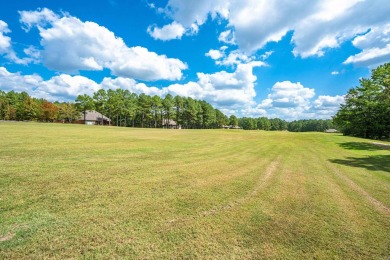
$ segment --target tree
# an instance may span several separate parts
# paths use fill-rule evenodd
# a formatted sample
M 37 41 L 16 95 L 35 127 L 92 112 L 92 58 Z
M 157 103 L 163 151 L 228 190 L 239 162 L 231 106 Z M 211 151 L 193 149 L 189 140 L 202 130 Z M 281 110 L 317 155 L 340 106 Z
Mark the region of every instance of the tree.
M 143 129 L 145 119 L 150 119 L 151 115 L 152 100 L 150 96 L 147 95 L 142 93 L 142 94 L 139 95 L 138 103 L 141 114 L 141 126 Z
M 77 109 L 84 114 L 84 123 L 86 120 L 86 111 L 94 109 L 94 103 L 93 98 L 85 94 L 83 95 L 78 95 L 75 102 L 76 106 Z
M 260 117 L 259 119 L 258 117 L 257 124 L 257 128 L 260 130 L 264 130 L 269 131 L 271 127 L 271 124 L 269 119 L 265 117 Z
M 58 120 L 60 120 L 64 122 L 72 123 L 75 120 L 79 118 L 79 113 L 76 108 L 74 104 L 70 103 L 64 103 L 66 102 L 57 104 L 58 110 L 59 108 L 58 115 Z
M 216 109 L 215 108 L 216 116 L 216 128 L 222 128 L 223 126 L 228 124 L 228 120 L 227 116 L 223 114 L 220 110 Z
M 257 129 L 257 124 L 255 119 L 253 118 L 244 117 L 239 120 L 239 125 L 242 129 L 247 130 L 253 130 Z
M 373 70 L 370 79 L 360 79 L 360 86 L 350 89 L 345 97 L 345 104 L 341 105 L 340 109 L 334 117 L 334 121 L 343 133 L 343 134 L 375 139 L 386 138 L 390 138 L 390 122 L 389 118 L 390 112 L 389 92 L 390 84 L 390 63 L 386 63 Z
M 168 127 L 170 119 L 171 119 L 173 113 L 173 109 L 174 103 L 173 98 L 171 94 L 167 94 L 163 100 L 163 107 L 166 120 L 165 122 L 167 127 Z
M 54 104 L 45 100 L 42 104 L 41 107 L 42 111 L 41 118 L 42 121 L 50 122 L 54 122 L 58 116 L 58 107 Z
M 231 115 L 229 118 L 229 125 L 234 126 L 238 126 L 239 121 L 237 117 L 235 115 Z
M 176 121 L 178 125 L 184 124 L 183 123 L 183 119 L 182 121 L 183 113 L 184 101 L 183 97 L 177 95 L 177 96 L 174 97 L 174 103 L 176 110 Z
M 163 101 L 162 100 L 159 96 L 155 95 L 154 95 L 151 100 L 152 106 L 152 112 L 154 116 L 154 128 L 157 128 L 158 122 L 158 117 L 160 113 L 161 115 Z
M 99 90 L 93 94 L 94 108 L 95 106 L 96 111 L 100 113 L 102 115 L 101 118 L 102 122 L 101 123 L 103 126 L 103 115 L 106 114 L 107 114 L 108 110 L 107 101 L 108 97 L 107 92 L 103 89 L 101 89 Z

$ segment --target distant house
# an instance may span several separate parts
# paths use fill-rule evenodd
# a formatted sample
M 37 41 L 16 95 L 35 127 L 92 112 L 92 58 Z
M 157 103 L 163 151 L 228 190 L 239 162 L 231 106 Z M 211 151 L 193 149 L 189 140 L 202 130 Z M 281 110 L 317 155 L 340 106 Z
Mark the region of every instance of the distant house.
M 164 119 L 163 118 L 162 123 L 163 128 L 176 129 L 181 129 L 181 126 L 175 121 L 171 119 L 170 120 L 166 119 Z
M 77 123 L 81 124 L 94 125 L 110 125 L 111 123 L 111 119 L 107 117 L 96 111 L 92 110 L 87 110 L 85 116 L 85 122 L 84 119 L 84 112 L 81 112 L 80 115 L 79 120 L 78 118 Z
M 222 128 L 227 129 L 241 129 L 241 127 L 237 126 L 227 125 L 223 125 Z
M 325 133 L 338 133 L 339 131 L 335 129 L 329 129 L 325 130 Z

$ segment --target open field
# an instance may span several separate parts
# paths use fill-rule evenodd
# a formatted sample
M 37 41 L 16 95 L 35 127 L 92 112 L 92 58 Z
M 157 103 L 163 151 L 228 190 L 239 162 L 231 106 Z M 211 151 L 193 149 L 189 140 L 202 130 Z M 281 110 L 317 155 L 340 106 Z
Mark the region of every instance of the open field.
M 0 123 L 0 259 L 33 258 L 100 258 L 104 257 L 155 258 L 331 258 L 354 259 L 363 258 L 390 259 L 390 148 L 373 144 L 373 141 L 331 134 L 220 130 L 185 130 L 137 129 L 75 125 L 20 123 Z

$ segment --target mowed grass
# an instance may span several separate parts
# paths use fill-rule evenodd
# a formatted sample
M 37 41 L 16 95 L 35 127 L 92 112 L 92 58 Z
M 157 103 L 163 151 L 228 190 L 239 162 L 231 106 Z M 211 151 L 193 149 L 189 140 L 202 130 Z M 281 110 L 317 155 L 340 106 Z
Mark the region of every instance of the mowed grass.
M 41 258 L 266 258 L 291 258 L 390 259 L 390 150 L 372 143 L 373 141 L 332 134 L 221 130 L 191 130 L 139 129 L 74 125 L 23 123 L 0 123 L 0 259 Z

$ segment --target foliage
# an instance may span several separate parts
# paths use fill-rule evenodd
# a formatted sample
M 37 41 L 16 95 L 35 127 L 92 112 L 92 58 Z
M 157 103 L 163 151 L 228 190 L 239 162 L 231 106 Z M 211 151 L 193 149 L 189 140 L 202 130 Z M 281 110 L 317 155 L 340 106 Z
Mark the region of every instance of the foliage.
M 360 79 L 360 86 L 350 89 L 345 97 L 345 104 L 341 105 L 340 109 L 334 118 L 335 123 L 345 135 L 349 135 L 367 138 L 379 139 L 388 138 L 390 137 L 390 63 L 386 63 L 373 70 L 370 79 Z
M 46 100 L 33 98 L 25 92 L 19 93 L 12 91 L 8 92 L 0 91 L 0 120 L 27 120 L 51 122 L 57 121 L 71 123 L 80 119 L 80 113 L 85 115 L 87 110 L 94 110 L 112 119 L 112 124 L 116 126 L 129 127 L 156 128 L 166 128 L 174 119 L 182 128 L 193 129 L 216 129 L 229 125 L 233 127 L 238 126 L 245 130 L 265 130 L 280 131 L 287 130 L 295 132 L 320 131 L 333 127 L 331 120 L 303 120 L 288 122 L 278 118 L 269 119 L 265 117 L 255 118 L 246 117 L 238 118 L 234 115 L 228 117 L 209 103 L 203 100 L 197 100 L 190 97 L 173 96 L 169 94 L 162 98 L 156 95 L 150 96 L 143 93 L 139 95 L 123 89 L 109 90 L 100 89 L 91 96 L 85 94 L 77 96 L 75 103 L 65 102 L 61 103 L 57 102 L 53 103 Z
M 329 119 L 327 120 L 323 120 L 312 119 L 308 120 L 301 120 L 290 122 L 288 125 L 288 131 L 295 132 L 322 132 L 328 129 L 330 129 L 334 128 L 333 120 Z

